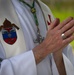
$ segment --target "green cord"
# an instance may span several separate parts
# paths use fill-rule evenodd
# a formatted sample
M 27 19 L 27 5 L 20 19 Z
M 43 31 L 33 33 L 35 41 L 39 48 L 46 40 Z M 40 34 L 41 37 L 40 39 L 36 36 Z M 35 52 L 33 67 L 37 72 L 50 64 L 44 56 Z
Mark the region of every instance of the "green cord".
M 44 39 L 45 38 L 40 35 L 39 23 L 38 20 L 36 13 L 35 4 L 35 0 L 33 2 L 32 6 L 31 6 L 23 0 L 18 0 L 21 2 L 25 5 L 25 4 L 32 9 L 31 10 L 31 11 L 33 15 L 37 28 L 37 40 L 36 38 L 35 43 L 39 43 L 43 42 Z
M 34 6 L 35 6 L 35 2 L 34 0 L 32 6 L 29 5 L 29 4 L 22 0 L 18 0 L 20 1 L 24 4 L 25 4 L 32 9 L 31 10 L 31 11 L 34 17 L 34 19 L 37 27 L 38 25 L 39 27 L 38 19 L 36 14 L 36 10 Z

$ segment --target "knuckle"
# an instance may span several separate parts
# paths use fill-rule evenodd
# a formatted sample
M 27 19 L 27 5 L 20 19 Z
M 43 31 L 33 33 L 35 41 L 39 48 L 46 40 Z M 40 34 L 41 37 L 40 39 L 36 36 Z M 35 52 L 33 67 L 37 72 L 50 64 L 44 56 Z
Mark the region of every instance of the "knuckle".
M 74 18 L 70 16 L 69 19 L 73 19 Z
M 70 22 L 68 23 L 74 25 L 74 19 Z
M 71 16 L 67 19 L 71 21 L 72 19 L 73 21 L 73 16 L 72 18 Z
M 65 44 L 69 44 L 70 40 L 70 38 L 69 38 L 65 40 Z
M 74 32 L 74 27 L 70 30 Z
M 74 30 L 74 25 L 73 27 L 73 32 Z

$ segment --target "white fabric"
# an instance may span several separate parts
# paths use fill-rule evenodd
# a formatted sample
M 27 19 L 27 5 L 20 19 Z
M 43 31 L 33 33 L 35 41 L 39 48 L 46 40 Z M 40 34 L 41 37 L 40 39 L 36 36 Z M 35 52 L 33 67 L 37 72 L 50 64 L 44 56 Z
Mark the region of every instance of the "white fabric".
M 25 39 L 26 39 L 26 43 L 28 47 L 27 46 L 28 50 L 34 48 L 34 44 L 35 45 L 33 40 L 36 40 L 37 37 L 36 36 L 37 30 L 34 19 L 33 15 L 30 11 L 30 8 L 17 0 L 16 1 L 12 0 L 12 2 L 13 2 L 17 13 L 20 20 L 21 25 L 23 30 Z M 45 21 L 44 21 L 42 13 L 38 5 L 36 3 L 37 18 L 38 16 L 39 26 L 41 35 L 44 37 L 46 36 L 46 26 L 45 28 L 46 24 L 45 26 Z
M 71 74 L 74 75 L 74 56 L 72 52 L 72 48 L 69 44 L 66 48 L 65 47 L 62 54 L 63 54 L 64 65 L 65 65 L 66 74 L 69 75 Z M 58 71 L 56 67 L 56 65 L 54 61 L 54 60 L 52 55 L 52 65 L 53 63 L 52 67 L 53 75 L 59 75 Z
M 24 36 L 24 37 L 26 40 L 26 48 L 27 52 L 21 54 L 10 58 L 9 59 L 5 59 L 2 63 L 1 61 L 0 75 L 59 75 L 57 70 L 56 65 L 54 61 L 53 56 L 50 55 L 48 56 L 41 62 L 37 65 L 36 65 L 33 53 L 31 50 L 38 44 L 34 44 L 33 40 L 36 39 L 36 29 L 37 31 L 35 24 L 33 16 L 30 12 L 29 8 L 26 6 L 25 6 L 17 0 L 12 0 L 13 4 L 18 15 L 19 21 L 20 19 L 20 24 L 22 27 L 23 32 Z M 65 72 L 70 73 L 66 75 L 72 74 L 70 75 L 74 75 L 73 71 L 73 67 L 71 67 L 72 71 L 70 72 L 69 68 L 67 68 L 69 64 L 70 65 L 72 66 L 72 65 L 74 62 L 74 61 L 70 59 L 73 58 L 74 60 L 73 55 L 71 49 L 71 48 L 72 47 L 68 46 L 64 49 L 64 53 L 63 51 L 64 55 L 63 57 L 64 61 L 66 70 L 67 71 Z M 37 3 L 36 2 L 36 6 L 35 6 L 37 11 L 37 15 L 39 23 L 40 31 L 41 31 L 41 35 L 45 37 L 46 35 L 46 27 L 44 19 L 41 11 Z M 0 44 L 0 53 L 1 51 L 0 55 L 2 58 L 6 58 L 5 55 L 5 54 L 2 44 Z M 69 55 L 67 54 L 70 53 Z
M 29 47 L 27 47 L 28 49 L 27 50 L 34 48 L 35 44 L 34 44 L 33 40 L 37 39 L 36 38 L 37 29 L 34 21 L 34 18 L 31 12 L 30 13 L 30 8 L 27 6 L 25 5 L 24 7 L 23 3 L 20 3 L 16 1 L 13 1 L 13 3 L 16 9 L 16 11 L 20 20 L 21 24 L 23 27 L 22 26 L 23 30 L 25 36 L 26 35 L 25 37 L 27 46 Z M 50 61 L 46 59 L 50 59 L 48 57 L 44 60 L 47 60 L 44 62 L 43 60 L 37 67 L 37 72 L 38 70 L 37 74 L 40 75 L 44 75 L 42 74 L 46 75 L 44 74 L 48 75 L 51 75 L 51 69 L 49 65 L 51 64 L 49 63 Z M 38 5 L 36 3 L 35 6 L 36 4 L 35 8 L 36 6 L 37 15 L 39 23 L 39 27 L 41 32 L 41 34 L 44 38 L 46 35 L 46 29 L 45 25 L 46 27 L 45 22 L 43 19 L 43 16 L 41 11 Z M 17 3 L 18 6 L 16 6 Z M 42 66 L 43 65 L 45 66 Z
M 36 75 L 36 67 L 34 59 L 34 56 L 32 51 L 28 51 L 30 52 L 27 52 L 12 58 L 4 60 L 1 64 L 0 75 Z M 30 58 L 31 56 L 31 60 Z
M 74 67 L 72 63 L 71 63 L 69 59 L 67 59 L 67 57 L 63 54 L 64 61 L 66 73 L 68 75 L 72 74 L 73 75 L 74 73 Z
M 7 58 L 17 55 L 26 51 L 26 46 L 25 41 L 21 27 L 16 13 L 10 0 L 0 0 L 0 11 L 1 9 L 0 14 L 0 18 L 1 16 L 0 21 L 0 26 L 4 24 L 3 23 L 5 19 L 5 18 L 9 20 L 12 24 L 14 23 L 16 25 L 21 29 L 17 30 L 16 28 L 17 37 L 18 35 L 16 42 L 12 45 L 7 44 L 3 39 L 1 30 L 0 33 L 0 42 L 3 47 L 3 48 L 5 52 L 5 58 Z M 22 46 L 21 44 L 22 41 Z

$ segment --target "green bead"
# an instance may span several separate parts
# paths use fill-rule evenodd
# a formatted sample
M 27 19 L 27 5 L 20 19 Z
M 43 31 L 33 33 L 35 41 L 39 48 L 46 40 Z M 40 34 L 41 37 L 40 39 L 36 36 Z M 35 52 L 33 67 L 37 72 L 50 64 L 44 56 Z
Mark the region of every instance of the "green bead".
M 34 13 L 36 12 L 36 9 L 35 8 L 31 8 L 31 12 Z

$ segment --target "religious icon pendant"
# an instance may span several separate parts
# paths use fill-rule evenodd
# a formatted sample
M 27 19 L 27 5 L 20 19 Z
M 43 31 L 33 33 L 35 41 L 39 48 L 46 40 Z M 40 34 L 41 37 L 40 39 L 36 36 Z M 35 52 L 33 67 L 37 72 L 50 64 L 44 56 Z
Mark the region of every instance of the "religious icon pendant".
M 20 30 L 19 29 L 19 27 L 18 27 L 14 24 L 12 24 L 9 20 L 5 19 L 6 20 L 2 23 L 4 24 L 0 26 L 0 30 L 2 33 L 3 40 L 8 44 L 12 45 L 16 42 L 17 38 L 17 34 L 16 29 Z
M 45 37 L 43 37 L 39 34 L 38 33 L 37 38 L 34 42 L 35 43 L 39 43 L 39 44 L 43 42 L 44 38 Z
M 33 42 L 35 43 L 39 43 L 39 44 L 43 42 L 44 39 L 45 38 L 41 36 L 39 29 L 38 28 L 37 35 L 37 39 Z

